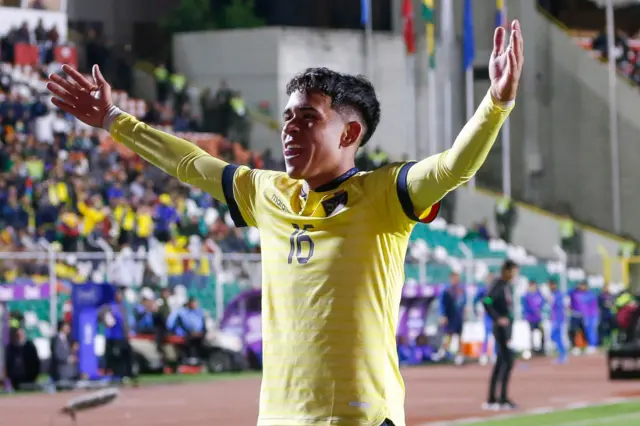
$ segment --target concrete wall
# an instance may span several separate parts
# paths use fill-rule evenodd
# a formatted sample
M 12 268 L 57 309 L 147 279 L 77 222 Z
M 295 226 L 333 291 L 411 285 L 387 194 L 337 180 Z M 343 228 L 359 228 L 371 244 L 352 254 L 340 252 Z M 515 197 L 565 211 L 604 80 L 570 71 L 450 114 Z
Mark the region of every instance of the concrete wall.
M 77 21 L 100 22 L 104 23 L 104 30 L 109 39 L 118 43 L 130 43 L 133 36 L 133 24 L 140 22 L 154 22 L 162 18 L 178 4 L 180 0 L 67 0 L 67 12 L 70 21 Z
M 208 87 L 215 89 L 224 78 L 232 87 L 240 88 L 249 104 L 254 105 L 261 101 L 268 101 L 272 108 L 274 118 L 278 119 L 287 101 L 285 86 L 292 76 L 308 67 L 317 66 L 326 66 L 343 72 L 368 74 L 363 31 L 313 31 L 306 29 L 278 28 L 264 29 L 223 31 L 181 34 L 174 37 L 174 59 L 178 67 L 189 76 L 194 85 L 200 88 Z M 426 147 L 426 78 L 419 78 L 415 83 L 414 64 L 406 59 L 402 37 L 398 35 L 375 34 L 375 72 L 370 77 L 375 85 L 382 104 L 382 121 L 369 146 L 382 146 L 394 157 L 400 159 L 406 152 L 412 157 L 416 156 L 416 140 L 420 140 L 421 147 Z M 265 135 L 253 138 L 255 149 L 270 147 L 279 151 L 280 142 L 277 137 Z M 414 114 L 416 102 L 423 114 Z M 419 57 L 415 60 L 426 62 L 425 58 Z M 414 84 L 419 84 L 418 91 L 414 90 Z

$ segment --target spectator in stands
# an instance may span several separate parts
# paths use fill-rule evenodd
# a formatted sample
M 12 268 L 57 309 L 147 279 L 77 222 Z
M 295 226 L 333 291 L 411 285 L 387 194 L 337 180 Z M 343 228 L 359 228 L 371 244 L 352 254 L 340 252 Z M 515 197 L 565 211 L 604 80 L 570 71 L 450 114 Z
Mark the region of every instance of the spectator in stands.
M 620 65 L 627 61 L 629 57 L 630 49 L 627 40 L 628 38 L 624 32 L 620 30 L 617 30 L 615 36 L 615 46 L 616 50 L 614 56 L 618 65 Z M 608 44 L 607 29 L 605 28 L 599 35 L 594 38 L 592 45 L 593 50 L 599 53 L 603 59 L 608 57 Z
M 156 86 L 156 99 L 159 103 L 164 104 L 168 100 L 170 89 L 169 72 L 164 64 L 158 64 L 154 70 L 154 74 Z M 94 62 L 88 61 L 90 63 Z
M 167 329 L 174 334 L 184 337 L 188 356 L 188 362 L 193 365 L 198 364 L 200 359 L 204 357 L 204 340 L 206 333 L 206 326 L 204 314 L 198 303 L 197 299 L 191 297 L 183 308 L 175 311 L 170 314 L 167 321 Z
M 74 381 L 78 378 L 77 357 L 75 348 L 71 338 L 71 328 L 69 323 L 62 321 L 58 322 L 58 331 L 56 335 L 51 338 L 51 342 L 50 375 L 52 380 L 63 387 L 65 387 L 65 381 L 67 385 Z
M 516 206 L 510 196 L 503 196 L 497 200 L 495 210 L 495 219 L 499 238 L 510 244 L 513 229 L 517 221 L 517 211 Z
M 171 236 L 176 226 L 179 224 L 180 220 L 179 214 L 174 206 L 170 195 L 165 193 L 160 195 L 159 199 L 159 203 L 156 207 L 153 219 L 155 224 L 155 237 L 160 241 L 165 243 L 171 240 Z
M 13 389 L 16 390 L 27 388 L 33 388 L 40 373 L 41 366 L 37 351 L 34 343 L 26 338 L 25 332 L 22 327 L 18 327 L 10 329 L 9 338 L 9 342 L 5 349 L 5 367 L 9 381 Z
M 581 267 L 582 263 L 582 254 L 581 233 L 577 230 L 576 223 L 568 213 L 563 215 L 563 217 L 559 223 L 559 231 L 561 240 L 560 243 L 562 249 L 567 254 L 569 267 Z
M 181 111 L 182 107 L 187 100 L 188 92 L 188 85 L 186 76 L 180 72 L 176 72 L 170 75 L 171 90 L 173 101 L 173 107 L 174 111 Z

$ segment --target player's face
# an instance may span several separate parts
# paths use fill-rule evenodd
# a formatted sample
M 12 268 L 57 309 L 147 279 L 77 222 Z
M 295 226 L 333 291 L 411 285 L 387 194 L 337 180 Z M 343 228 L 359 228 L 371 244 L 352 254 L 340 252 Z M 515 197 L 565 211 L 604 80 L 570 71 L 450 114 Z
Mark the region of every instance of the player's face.
M 290 177 L 297 179 L 315 180 L 322 184 L 322 178 L 326 177 L 327 181 L 333 179 L 332 172 L 339 168 L 344 153 L 341 149 L 341 136 L 345 129 L 345 125 L 340 115 L 331 107 L 331 98 L 318 92 L 293 92 L 290 97 L 283 115 L 284 123 L 282 130 L 282 141 L 286 170 Z

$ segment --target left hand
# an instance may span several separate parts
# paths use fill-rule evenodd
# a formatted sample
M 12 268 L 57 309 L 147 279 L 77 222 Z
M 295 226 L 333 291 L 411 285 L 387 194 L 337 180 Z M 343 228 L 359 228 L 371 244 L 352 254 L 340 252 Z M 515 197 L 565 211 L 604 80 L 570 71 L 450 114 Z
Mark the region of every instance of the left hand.
M 489 74 L 491 82 L 491 86 L 490 91 L 495 100 L 505 103 L 512 101 L 516 98 L 518 86 L 522 72 L 524 60 L 523 50 L 524 50 L 521 28 L 520 24 L 518 20 L 514 20 L 511 25 L 511 33 L 508 45 L 505 50 L 506 34 L 506 29 L 503 27 L 499 27 L 495 30 L 493 51 L 490 58 L 489 67 Z

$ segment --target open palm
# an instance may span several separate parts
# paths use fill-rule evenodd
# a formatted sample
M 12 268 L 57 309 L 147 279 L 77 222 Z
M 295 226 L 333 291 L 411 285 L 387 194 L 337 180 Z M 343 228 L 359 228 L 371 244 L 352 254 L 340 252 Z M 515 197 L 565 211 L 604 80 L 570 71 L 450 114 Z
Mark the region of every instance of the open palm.
M 522 33 L 519 21 L 514 20 L 511 25 L 511 33 L 508 46 L 506 46 L 507 30 L 503 27 L 498 27 L 495 32 L 493 50 L 490 58 L 489 67 L 489 74 L 491 82 L 491 92 L 494 98 L 501 102 L 508 102 L 513 101 L 516 97 L 519 83 L 522 72 L 524 60 L 524 56 L 523 52 L 524 48 Z
M 56 74 L 50 75 L 46 87 L 54 96 L 52 100 L 53 104 L 64 111 L 71 114 L 81 121 L 93 127 L 102 127 L 106 115 L 112 105 L 111 87 L 103 77 L 98 66 L 94 65 L 92 72 L 94 82 L 89 81 L 85 76 L 69 65 L 63 65 L 62 70 L 67 74 L 68 80 Z

